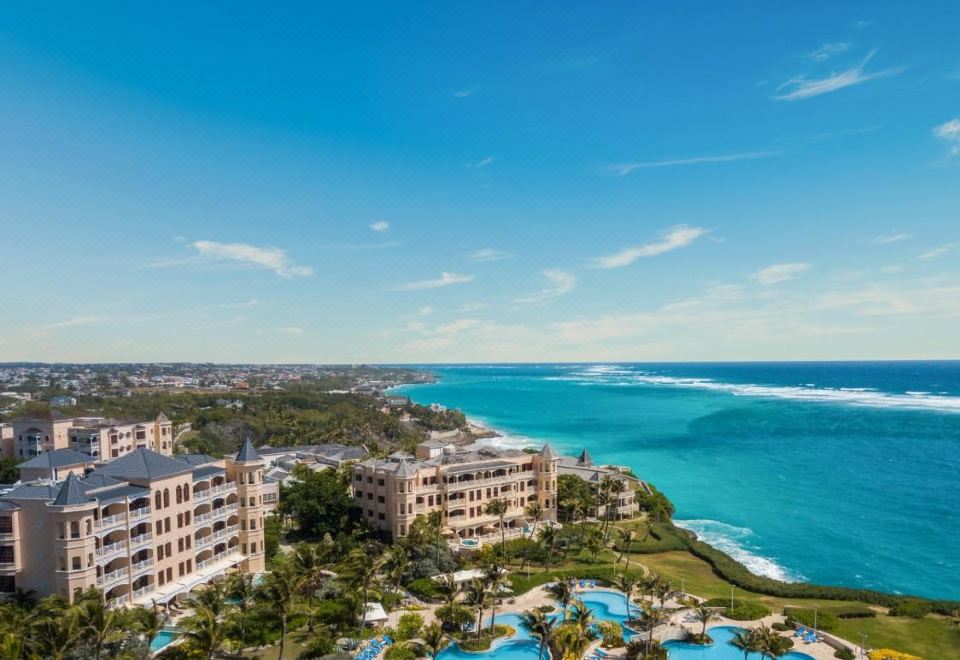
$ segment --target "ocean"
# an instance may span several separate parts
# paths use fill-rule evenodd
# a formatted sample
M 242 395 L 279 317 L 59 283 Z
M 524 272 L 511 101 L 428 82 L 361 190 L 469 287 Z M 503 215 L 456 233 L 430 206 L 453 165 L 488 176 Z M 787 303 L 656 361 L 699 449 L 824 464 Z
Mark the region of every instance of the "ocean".
M 739 560 L 753 572 L 784 580 L 801 580 L 960 600 L 960 361 L 934 362 L 670 364 L 553 364 L 422 366 L 439 377 L 438 383 L 400 388 L 415 401 L 459 408 L 470 418 L 504 434 L 499 443 L 518 446 L 548 443 L 570 455 L 587 447 L 596 462 L 626 465 L 663 491 L 676 504 L 676 522 Z

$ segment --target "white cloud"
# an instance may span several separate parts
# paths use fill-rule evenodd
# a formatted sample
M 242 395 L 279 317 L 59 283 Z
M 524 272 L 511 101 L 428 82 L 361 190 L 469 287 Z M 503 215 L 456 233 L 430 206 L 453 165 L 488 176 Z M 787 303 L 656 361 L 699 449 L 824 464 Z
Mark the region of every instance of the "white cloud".
M 297 265 L 289 258 L 284 250 L 274 247 L 260 247 L 242 243 L 223 243 L 212 241 L 202 240 L 189 244 L 198 252 L 201 257 L 218 260 L 231 260 L 274 271 L 277 275 L 287 278 L 299 276 L 303 277 L 312 275 L 314 270 L 310 267 Z
M 900 265 L 889 265 L 881 268 L 881 272 L 888 274 L 892 274 L 901 272 L 904 268 Z
M 289 335 L 298 335 L 303 334 L 304 330 L 302 327 L 296 326 L 285 326 L 276 328 L 276 331 L 279 333 Z
M 385 221 L 379 221 L 370 225 L 370 229 L 375 232 L 382 233 L 389 231 L 390 226 L 389 222 Z
M 877 244 L 888 244 L 911 239 L 914 235 L 910 233 L 901 232 L 896 234 L 882 235 L 877 237 L 872 241 Z
M 467 163 L 466 166 L 468 168 L 482 168 L 491 164 L 496 160 L 491 156 L 487 156 L 475 162 Z
M 606 269 L 624 267 L 631 264 L 639 258 L 656 256 L 676 249 L 688 246 L 698 238 L 707 233 L 705 229 L 686 225 L 677 225 L 663 232 L 659 241 L 625 249 L 612 255 L 595 258 L 591 264 L 596 268 L 602 268 Z
M 927 260 L 935 259 L 945 253 L 952 250 L 960 245 L 960 241 L 956 242 L 949 242 L 936 247 L 918 256 L 920 259 Z
M 796 263 L 775 264 L 761 269 L 750 277 L 761 284 L 768 285 L 774 284 L 792 279 L 798 275 L 810 269 L 810 264 L 800 262 Z
M 891 76 L 904 71 L 902 67 L 892 68 L 870 73 L 865 72 L 866 66 L 877 52 L 872 50 L 859 65 L 823 78 L 811 79 L 804 76 L 795 77 L 787 81 L 778 87 L 773 98 L 777 100 L 794 101 L 810 98 L 829 93 L 877 79 Z
M 805 56 L 809 59 L 820 62 L 826 61 L 835 55 L 849 51 L 852 45 L 848 42 L 828 42 Z
M 556 269 L 548 269 L 541 272 L 547 280 L 549 285 L 539 291 L 533 294 L 515 299 L 514 304 L 535 304 L 544 303 L 571 292 L 575 288 L 577 281 L 576 276 L 568 272 Z
M 514 255 L 504 251 L 491 248 L 483 248 L 472 253 L 467 257 L 470 259 L 477 262 L 489 262 L 498 261 L 510 258 Z
M 427 316 L 433 313 L 434 307 L 430 305 L 423 305 L 418 308 L 418 314 L 422 316 Z
M 403 284 L 396 287 L 396 290 L 409 291 L 435 289 L 451 285 L 470 282 L 474 280 L 476 276 L 471 275 L 442 272 L 439 278 L 435 279 L 416 281 Z
M 781 152 L 773 151 L 756 151 L 712 156 L 703 156 L 675 159 L 621 163 L 607 166 L 606 173 L 616 176 L 625 176 L 638 169 L 649 169 L 680 166 L 691 165 L 721 163 L 767 158 L 777 156 Z
M 949 154 L 951 157 L 960 156 L 960 118 L 956 118 L 937 126 L 933 130 L 934 135 L 948 144 L 949 148 Z
M 454 91 L 452 94 L 453 97 L 458 98 L 466 98 L 471 96 L 478 92 L 481 88 L 477 86 L 472 87 Z

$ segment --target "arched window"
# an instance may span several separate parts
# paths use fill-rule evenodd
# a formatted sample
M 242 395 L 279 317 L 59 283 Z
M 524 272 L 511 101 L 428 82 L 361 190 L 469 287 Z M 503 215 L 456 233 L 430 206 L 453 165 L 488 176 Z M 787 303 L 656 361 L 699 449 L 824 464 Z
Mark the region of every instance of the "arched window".
M 177 504 L 183 503 L 182 502 L 182 487 L 178 484 L 176 487 L 176 500 Z
M 190 501 L 190 494 L 191 490 L 189 485 L 184 485 L 183 491 L 183 495 L 184 501 Z
M 158 490 L 155 494 L 155 509 L 158 510 L 162 508 L 162 505 L 161 494 Z
M 164 507 L 166 507 L 170 506 L 170 498 L 169 489 L 164 489 L 163 494 L 163 499 Z

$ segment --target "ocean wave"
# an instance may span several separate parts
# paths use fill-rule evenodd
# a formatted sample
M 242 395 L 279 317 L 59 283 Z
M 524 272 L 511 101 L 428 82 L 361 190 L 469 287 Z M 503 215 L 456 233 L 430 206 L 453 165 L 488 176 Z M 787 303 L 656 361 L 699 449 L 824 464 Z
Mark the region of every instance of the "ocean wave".
M 722 551 L 742 564 L 754 574 L 786 582 L 795 582 L 804 580 L 803 576 L 780 565 L 772 559 L 758 554 L 750 539 L 754 533 L 750 528 L 738 527 L 710 519 L 697 519 L 693 520 L 674 520 L 677 526 L 692 532 L 702 541 Z
M 631 372 L 629 381 L 624 380 L 625 373 L 606 371 L 572 373 L 580 379 L 582 384 L 597 384 L 623 386 L 628 384 L 639 385 L 655 385 L 696 388 L 730 393 L 735 396 L 749 396 L 833 403 L 882 408 L 896 408 L 956 413 L 960 413 L 960 397 L 916 391 L 912 391 L 901 394 L 882 392 L 873 388 L 861 387 L 834 388 L 805 386 L 784 386 L 726 383 L 707 378 L 666 376 L 642 372 Z
M 489 446 L 504 449 L 521 449 L 538 446 L 542 444 L 533 439 L 526 436 L 506 433 L 498 429 L 494 429 L 489 423 L 482 419 L 472 416 L 468 416 L 467 421 L 469 424 L 491 430 L 499 435 L 492 437 L 478 439 L 476 444 Z

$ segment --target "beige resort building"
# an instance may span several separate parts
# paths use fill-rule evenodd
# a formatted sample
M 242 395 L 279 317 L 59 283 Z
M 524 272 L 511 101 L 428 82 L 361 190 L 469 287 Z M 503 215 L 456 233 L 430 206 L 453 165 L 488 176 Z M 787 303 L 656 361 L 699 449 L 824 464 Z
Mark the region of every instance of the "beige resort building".
M 436 510 L 443 512 L 444 534 L 455 544 L 470 547 L 501 538 L 500 518 L 484 513 L 485 505 L 492 500 L 503 499 L 509 504 L 503 521 L 505 537 L 510 538 L 523 534 L 526 505 L 537 501 L 543 508 L 542 521 L 556 521 L 558 455 L 546 444 L 538 454 L 474 444 L 462 447 L 435 440 L 419 444 L 414 455 L 397 452 L 384 459 L 368 459 L 354 465 L 353 496 L 368 524 L 397 538 L 405 536 L 416 517 Z
M 22 483 L 0 494 L 0 593 L 23 589 L 43 595 L 57 593 L 68 599 L 91 586 L 101 589 L 110 605 L 165 603 L 228 571 L 261 572 L 265 569 L 264 538 L 264 494 L 278 487 L 264 481 L 263 462 L 247 439 L 235 457 L 219 460 L 206 455 L 165 456 L 151 448 L 138 447 L 120 457 L 79 470 L 46 465 L 57 473 L 38 481 Z M 80 452 L 73 452 L 64 459 L 69 463 Z
M 143 448 L 168 456 L 173 454 L 173 429 L 171 421 L 162 413 L 152 421 L 123 421 L 100 417 L 86 417 L 16 420 L 10 424 L 9 437 L 0 444 L 4 456 L 20 459 L 29 458 L 60 449 L 71 449 L 97 460 L 114 459 Z

